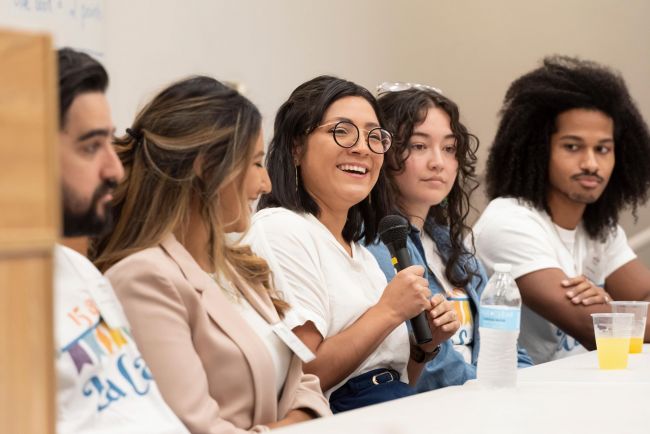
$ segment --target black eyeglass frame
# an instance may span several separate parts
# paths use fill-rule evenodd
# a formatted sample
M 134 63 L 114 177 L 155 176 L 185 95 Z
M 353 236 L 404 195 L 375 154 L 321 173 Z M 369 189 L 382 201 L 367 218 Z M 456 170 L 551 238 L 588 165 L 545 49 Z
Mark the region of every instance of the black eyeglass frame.
M 307 130 L 304 134 L 308 135 L 318 129 L 334 125 L 334 127 L 331 134 L 336 144 L 341 147 L 347 149 L 354 147 L 358 142 L 361 136 L 359 127 L 352 122 L 343 120 L 344 121 L 338 121 L 330 122 L 316 126 Z M 366 144 L 370 150 L 372 152 L 376 154 L 384 154 L 391 148 L 393 141 L 393 136 L 389 131 L 381 127 L 375 127 L 367 131 L 366 140 Z M 336 129 L 341 124 L 350 125 L 354 127 L 356 131 L 356 139 L 351 145 L 347 146 L 344 145 L 339 142 L 336 137 Z M 375 131 L 384 132 L 391 142 L 386 147 L 382 146 L 383 152 L 377 152 L 370 144 L 370 135 Z

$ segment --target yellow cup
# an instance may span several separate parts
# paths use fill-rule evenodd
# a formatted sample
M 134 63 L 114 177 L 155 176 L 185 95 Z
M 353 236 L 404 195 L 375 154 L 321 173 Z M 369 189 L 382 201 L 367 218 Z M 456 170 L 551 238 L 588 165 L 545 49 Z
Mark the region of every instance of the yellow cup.
M 628 351 L 630 344 L 630 338 L 606 337 L 596 339 L 597 350 L 600 369 L 626 369 L 628 362 Z
M 643 340 L 644 340 L 643 336 L 639 337 L 634 337 L 634 336 L 630 338 L 629 354 L 630 353 L 641 353 L 643 349 Z
M 641 301 L 612 301 L 610 304 L 614 313 L 630 313 L 634 314 L 634 320 L 633 324 L 629 350 L 630 353 L 641 353 L 643 348 L 643 344 L 645 332 L 645 328 L 649 302 Z
M 598 313 L 592 315 L 596 340 L 599 365 L 600 369 L 606 370 L 615 369 L 626 369 L 628 362 L 628 357 L 630 346 L 630 339 L 634 318 L 634 314 L 630 313 Z

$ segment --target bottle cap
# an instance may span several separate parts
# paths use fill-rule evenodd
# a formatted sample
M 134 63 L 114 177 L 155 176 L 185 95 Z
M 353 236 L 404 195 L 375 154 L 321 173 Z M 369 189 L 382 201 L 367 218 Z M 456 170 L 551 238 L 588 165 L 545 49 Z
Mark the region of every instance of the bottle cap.
M 512 267 L 512 265 L 508 263 L 495 263 L 494 266 L 494 271 L 497 272 L 503 272 L 508 273 L 511 271 Z

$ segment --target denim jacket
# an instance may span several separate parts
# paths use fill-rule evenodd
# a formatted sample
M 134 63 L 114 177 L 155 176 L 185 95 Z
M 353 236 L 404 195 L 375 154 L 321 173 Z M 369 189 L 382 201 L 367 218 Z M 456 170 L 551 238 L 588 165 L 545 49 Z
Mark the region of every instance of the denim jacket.
M 462 257 L 461 263 L 474 270 L 474 274 L 465 287 L 474 321 L 471 364 L 466 363 L 462 355 L 454 349 L 450 339 L 441 344 L 440 351 L 434 359 L 426 364 L 416 385 L 418 391 L 426 391 L 453 385 L 463 385 L 466 381 L 476 378 L 476 368 L 480 345 L 478 308 L 480 297 L 488 279 L 484 268 L 474 256 L 468 253 Z M 425 252 L 420 237 L 420 231 L 411 225 L 411 230 L 407 239 L 407 245 L 413 264 L 422 265 L 425 269 L 425 277 L 428 281 L 432 294 L 439 293 L 446 295 L 442 286 L 427 265 Z M 376 258 L 388 281 L 392 280 L 396 273 L 391 261 L 391 256 L 387 247 L 377 239 L 373 244 L 365 245 Z M 447 227 L 431 225 L 433 239 L 445 263 L 451 249 L 449 231 Z M 518 367 L 531 367 L 534 363 L 523 348 L 518 348 Z M 464 275 L 463 267 L 457 267 L 455 271 Z

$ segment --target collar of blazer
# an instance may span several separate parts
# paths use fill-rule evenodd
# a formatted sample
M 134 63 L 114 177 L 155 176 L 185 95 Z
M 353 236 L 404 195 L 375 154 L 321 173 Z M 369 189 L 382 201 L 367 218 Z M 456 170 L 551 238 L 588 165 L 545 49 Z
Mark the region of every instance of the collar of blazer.
M 203 270 L 184 247 L 171 233 L 160 243 L 161 247 L 178 266 L 187 280 L 201 295 L 202 304 L 209 316 L 239 347 L 246 358 L 253 377 L 255 393 L 254 418 L 254 424 L 277 420 L 276 380 L 273 361 L 268 351 L 259 351 L 265 345 L 259 336 L 248 324 L 224 294 L 213 279 Z M 280 320 L 271 303 L 265 303 L 262 298 L 245 285 L 241 285 L 243 294 L 252 306 L 268 322 L 272 324 Z
M 185 248 L 175 237 L 173 234 L 169 234 L 160 244 L 163 249 L 179 267 L 182 273 L 197 291 L 202 293 L 206 290 L 218 287 L 217 283 L 202 269 Z M 274 307 L 270 298 L 261 296 L 246 284 L 242 282 L 233 282 L 250 304 L 262 317 L 267 322 L 272 325 L 280 321 L 280 317 Z

